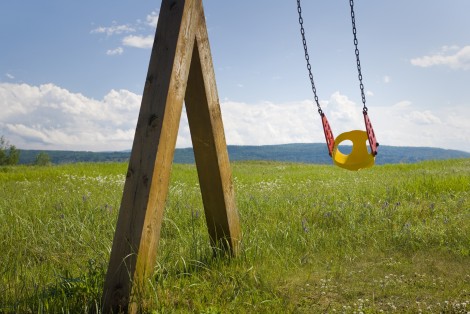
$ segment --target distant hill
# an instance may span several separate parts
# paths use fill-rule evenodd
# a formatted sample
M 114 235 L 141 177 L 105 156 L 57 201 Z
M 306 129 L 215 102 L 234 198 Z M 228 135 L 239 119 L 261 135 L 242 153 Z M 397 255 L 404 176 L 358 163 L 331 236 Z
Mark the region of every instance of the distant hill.
M 248 146 L 228 146 L 229 157 L 231 161 L 250 160 L 264 160 L 323 164 L 331 164 L 332 162 L 325 144 L 284 144 L 282 145 Z M 407 163 L 412 163 L 427 160 L 433 160 L 463 158 L 470 158 L 470 153 L 454 150 L 449 150 L 437 148 L 421 147 L 410 147 L 380 146 L 378 155 L 376 158 L 376 164 Z M 194 156 L 192 148 L 186 148 L 184 149 L 178 149 L 175 153 L 175 162 L 182 163 L 194 163 Z M 344 152 L 351 151 L 350 147 L 345 147 Z
M 229 157 L 231 161 L 256 160 L 262 160 L 324 164 L 331 164 L 331 159 L 327 152 L 326 144 L 284 144 L 282 145 L 246 146 L 228 146 Z M 470 153 L 456 150 L 450 150 L 437 148 L 421 147 L 410 147 L 380 146 L 378 155 L 376 159 L 376 164 L 412 163 L 427 160 L 453 159 L 460 158 L 470 158 Z M 82 162 L 120 162 L 127 161 L 130 155 L 130 151 L 112 152 L 61 151 L 43 150 L 21 150 L 20 157 L 20 164 L 29 164 L 34 163 L 36 156 L 41 152 L 47 153 L 51 158 L 52 163 L 56 164 Z M 181 149 L 176 149 L 175 154 L 174 162 L 179 163 L 194 163 L 194 156 L 192 148 L 185 148 Z M 345 147 L 343 152 L 347 153 L 349 147 Z
M 73 163 L 82 162 L 116 162 L 127 161 L 130 155 L 130 151 L 124 152 L 100 152 L 78 151 L 70 151 L 48 150 L 24 150 L 20 149 L 20 157 L 19 164 L 30 164 L 34 163 L 38 154 L 42 152 L 47 153 L 50 157 L 53 164 Z

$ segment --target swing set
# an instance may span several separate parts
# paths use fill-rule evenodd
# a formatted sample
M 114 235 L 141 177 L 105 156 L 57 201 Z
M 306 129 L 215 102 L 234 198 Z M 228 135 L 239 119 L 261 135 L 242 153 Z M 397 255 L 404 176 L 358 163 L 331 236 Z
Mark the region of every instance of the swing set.
M 350 4 L 352 27 L 354 38 L 355 53 L 359 80 L 363 106 L 363 113 L 366 131 L 356 130 L 342 133 L 335 139 L 327 118 L 320 105 L 312 72 L 303 23 L 301 3 L 297 0 L 297 8 L 299 17 L 299 21 L 305 57 L 313 94 L 321 119 L 329 154 L 332 158 L 335 165 L 348 170 L 358 170 L 372 167 L 375 162 L 375 157 L 377 154 L 377 149 L 379 145 L 376 140 L 374 131 L 369 117 L 367 108 L 360 62 L 358 45 L 357 32 L 355 23 L 354 0 L 349 0 Z M 345 154 L 340 151 L 339 144 L 348 140 L 353 143 L 352 149 L 350 154 Z M 365 142 L 369 141 L 370 152 Z
M 166 200 L 169 188 L 171 166 L 173 160 L 179 123 L 184 100 L 190 130 L 207 226 L 211 244 L 216 254 L 238 255 L 242 238 L 222 120 L 202 0 L 162 0 L 158 23 L 148 69 L 130 158 L 102 296 L 102 312 L 118 312 L 139 313 L 142 309 L 138 299 L 145 295 L 144 284 L 151 276 L 156 259 Z M 322 121 L 329 152 L 335 164 L 346 169 L 356 170 L 373 166 L 378 145 L 367 112 L 362 81 L 354 22 L 353 1 L 350 1 L 357 61 L 364 107 L 363 111 L 367 132 L 357 130 L 341 134 L 335 139 L 325 115 L 319 105 L 308 55 L 300 4 L 298 0 L 298 10 L 307 66 L 315 98 Z M 345 140 L 350 140 L 355 144 L 350 155 L 339 152 L 338 144 Z M 372 150 L 369 154 L 365 144 L 368 139 Z

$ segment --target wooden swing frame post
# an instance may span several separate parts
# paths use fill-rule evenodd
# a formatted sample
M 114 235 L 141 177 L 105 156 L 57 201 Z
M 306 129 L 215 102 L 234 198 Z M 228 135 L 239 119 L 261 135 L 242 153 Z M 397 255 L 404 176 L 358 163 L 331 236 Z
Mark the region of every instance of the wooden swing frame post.
M 241 234 L 222 120 L 204 14 L 202 0 L 162 0 L 159 19 L 145 85 L 115 233 L 102 298 L 104 312 L 136 312 L 140 311 L 139 297 L 143 296 L 145 281 L 152 275 L 156 260 L 159 239 L 179 124 L 184 99 L 186 107 L 210 241 L 216 251 L 227 252 L 234 257 L 238 253 Z

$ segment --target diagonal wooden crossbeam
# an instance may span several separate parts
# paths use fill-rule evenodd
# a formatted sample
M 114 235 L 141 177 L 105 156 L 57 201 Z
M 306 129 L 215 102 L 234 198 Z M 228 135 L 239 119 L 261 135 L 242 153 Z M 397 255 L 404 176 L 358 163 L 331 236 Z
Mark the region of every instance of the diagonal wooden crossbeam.
M 224 132 L 203 8 L 201 0 L 162 0 L 160 13 L 131 154 L 103 292 L 103 312 L 138 312 L 141 306 L 135 301 L 143 294 L 145 282 L 152 274 L 155 264 L 176 141 L 183 103 L 185 101 L 208 230 L 212 246 L 232 255 L 237 255 L 241 234 Z

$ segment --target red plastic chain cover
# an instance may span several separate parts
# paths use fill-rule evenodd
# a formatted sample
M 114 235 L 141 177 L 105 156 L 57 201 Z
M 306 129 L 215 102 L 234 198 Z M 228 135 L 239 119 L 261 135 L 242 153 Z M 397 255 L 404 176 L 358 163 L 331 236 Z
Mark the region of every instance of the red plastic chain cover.
M 335 141 L 334 138 L 331 128 L 325 115 L 323 114 L 321 115 L 322 123 L 323 127 L 326 141 L 330 157 L 332 154 L 334 146 Z
M 364 118 L 366 129 L 366 131 L 368 136 L 371 153 L 374 156 L 376 156 L 378 152 L 377 149 L 377 148 L 379 145 L 376 140 L 375 134 L 370 120 L 366 111 L 364 111 L 363 114 L 364 114 Z

